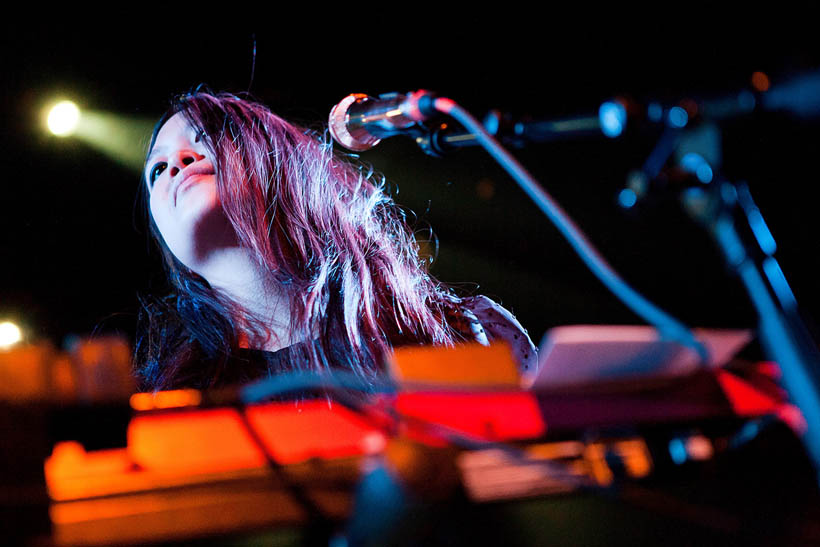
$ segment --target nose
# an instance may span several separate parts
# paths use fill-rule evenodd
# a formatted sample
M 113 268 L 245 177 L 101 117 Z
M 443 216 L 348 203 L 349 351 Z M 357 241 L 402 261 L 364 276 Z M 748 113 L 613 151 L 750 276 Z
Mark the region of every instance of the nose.
M 196 151 L 189 149 L 180 149 L 169 157 L 169 169 L 171 177 L 174 177 L 188 165 L 204 158 L 205 156 L 196 152 Z

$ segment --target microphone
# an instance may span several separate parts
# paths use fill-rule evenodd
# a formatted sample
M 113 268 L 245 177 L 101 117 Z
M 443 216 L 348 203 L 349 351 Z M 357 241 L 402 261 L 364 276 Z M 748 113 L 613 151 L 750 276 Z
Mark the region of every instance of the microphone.
M 358 93 L 350 94 L 332 108 L 328 120 L 330 134 L 337 143 L 353 151 L 363 151 L 372 148 L 384 138 L 405 133 L 412 133 L 414 126 L 437 113 L 433 105 L 435 95 L 423 89 L 406 94 L 394 93 L 384 94 L 374 97 Z

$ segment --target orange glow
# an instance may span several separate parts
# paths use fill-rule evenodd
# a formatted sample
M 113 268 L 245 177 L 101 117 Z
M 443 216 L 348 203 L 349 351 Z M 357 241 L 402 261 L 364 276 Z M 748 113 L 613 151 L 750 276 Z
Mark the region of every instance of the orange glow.
M 112 449 L 87 452 L 78 441 L 65 441 L 55 444 L 51 455 L 45 461 L 44 470 L 49 496 L 56 501 L 80 497 L 91 492 L 95 495 L 103 495 L 117 491 L 123 485 L 115 479 L 133 471 L 133 464 L 127 454 L 126 449 Z
M 140 411 L 174 408 L 199 405 L 201 401 L 201 392 L 191 389 L 184 390 L 176 390 L 162 391 L 154 393 L 135 393 L 130 398 L 130 405 L 133 410 Z
M 413 384 L 432 384 L 469 387 L 474 386 L 499 386 L 518 387 L 520 383 L 518 368 L 509 345 L 504 343 L 496 344 L 488 347 L 475 343 L 461 345 L 455 348 L 415 347 L 406 347 L 397 349 L 392 357 L 390 364 L 391 375 L 406 388 Z
M 652 466 L 649 451 L 644 441 L 639 439 L 619 440 L 613 445 L 612 450 L 619 455 L 626 471 L 632 477 L 640 478 L 646 476 L 650 473 Z
M 250 436 L 237 411 L 228 408 L 140 415 L 131 420 L 128 431 L 128 450 L 134 462 L 145 469 L 177 471 L 182 470 L 191 474 L 261 467 L 267 464 L 265 456 Z M 246 411 L 248 420 L 270 455 L 281 464 L 297 463 L 312 458 L 330 459 L 370 453 L 386 445 L 386 441 L 378 438 L 381 434 L 354 413 L 338 405 L 331 406 L 325 401 L 307 401 L 296 403 L 274 403 L 248 407 Z
M 360 455 L 386 445 L 386 440 L 379 440 L 383 435 L 357 414 L 338 404 L 331 405 L 326 401 L 310 401 L 296 404 L 289 403 L 252 406 L 247 409 L 248 417 L 276 460 L 284 464 L 294 463 L 314 458 L 330 459 Z
M 579 441 L 565 441 L 563 442 L 558 442 L 538 444 L 527 447 L 526 452 L 535 459 L 549 459 L 576 458 L 582 455 L 585 445 Z
M 136 416 L 128 426 L 128 451 L 133 461 L 142 468 L 151 470 L 182 471 L 192 474 L 258 467 L 265 466 L 265 459 L 248 436 L 236 412 L 231 409 L 208 409 Z
M 0 376 L 2 380 L 0 384 L 0 400 L 19 401 L 46 399 L 50 393 L 50 374 L 51 364 L 58 354 L 57 350 L 47 342 L 32 344 L 19 344 L 7 350 L 0 351 Z
M 770 87 L 770 82 L 769 78 L 764 72 L 757 71 L 752 74 L 751 81 L 752 85 L 757 91 L 762 92 L 766 92 Z
M 652 471 L 652 464 L 648 448 L 642 439 L 625 439 L 609 443 L 592 443 L 584 448 L 584 460 L 588 468 L 589 473 L 600 485 L 609 485 L 614 481 L 614 475 L 606 459 L 608 453 L 616 454 L 622 463 L 628 475 L 635 478 L 646 477 Z
M 586 447 L 584 453 L 584 459 L 589 467 L 589 474 L 595 479 L 598 484 L 606 486 L 611 484 L 614 478 L 613 474 L 606 462 L 605 458 L 606 454 L 606 445 L 599 443 L 593 443 Z

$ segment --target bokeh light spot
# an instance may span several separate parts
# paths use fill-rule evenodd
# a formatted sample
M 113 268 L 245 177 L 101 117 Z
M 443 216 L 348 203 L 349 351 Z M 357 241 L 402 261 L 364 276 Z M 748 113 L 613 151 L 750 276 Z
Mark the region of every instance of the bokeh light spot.
M 72 134 L 76 128 L 80 118 L 80 111 L 76 104 L 70 101 L 61 101 L 50 109 L 47 119 L 47 124 L 49 129 L 54 135 L 61 136 L 68 136 Z
M 762 92 L 766 92 L 770 87 L 770 81 L 768 77 L 764 72 L 757 71 L 752 74 L 751 81 L 752 85 L 757 91 Z
M 22 338 L 22 334 L 20 328 L 15 324 L 9 321 L 0 322 L 0 348 L 7 348 L 19 342 Z

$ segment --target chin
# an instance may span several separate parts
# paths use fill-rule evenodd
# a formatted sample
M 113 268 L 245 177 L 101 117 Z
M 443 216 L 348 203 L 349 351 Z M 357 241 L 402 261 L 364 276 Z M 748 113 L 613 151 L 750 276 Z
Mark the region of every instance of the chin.
M 197 216 L 196 221 L 191 223 L 186 231 L 186 237 L 181 240 L 178 245 L 179 253 L 171 249 L 179 260 L 192 270 L 197 271 L 199 265 L 207 261 L 212 254 L 224 249 L 237 246 L 237 239 L 234 231 L 221 207 L 213 207 Z

